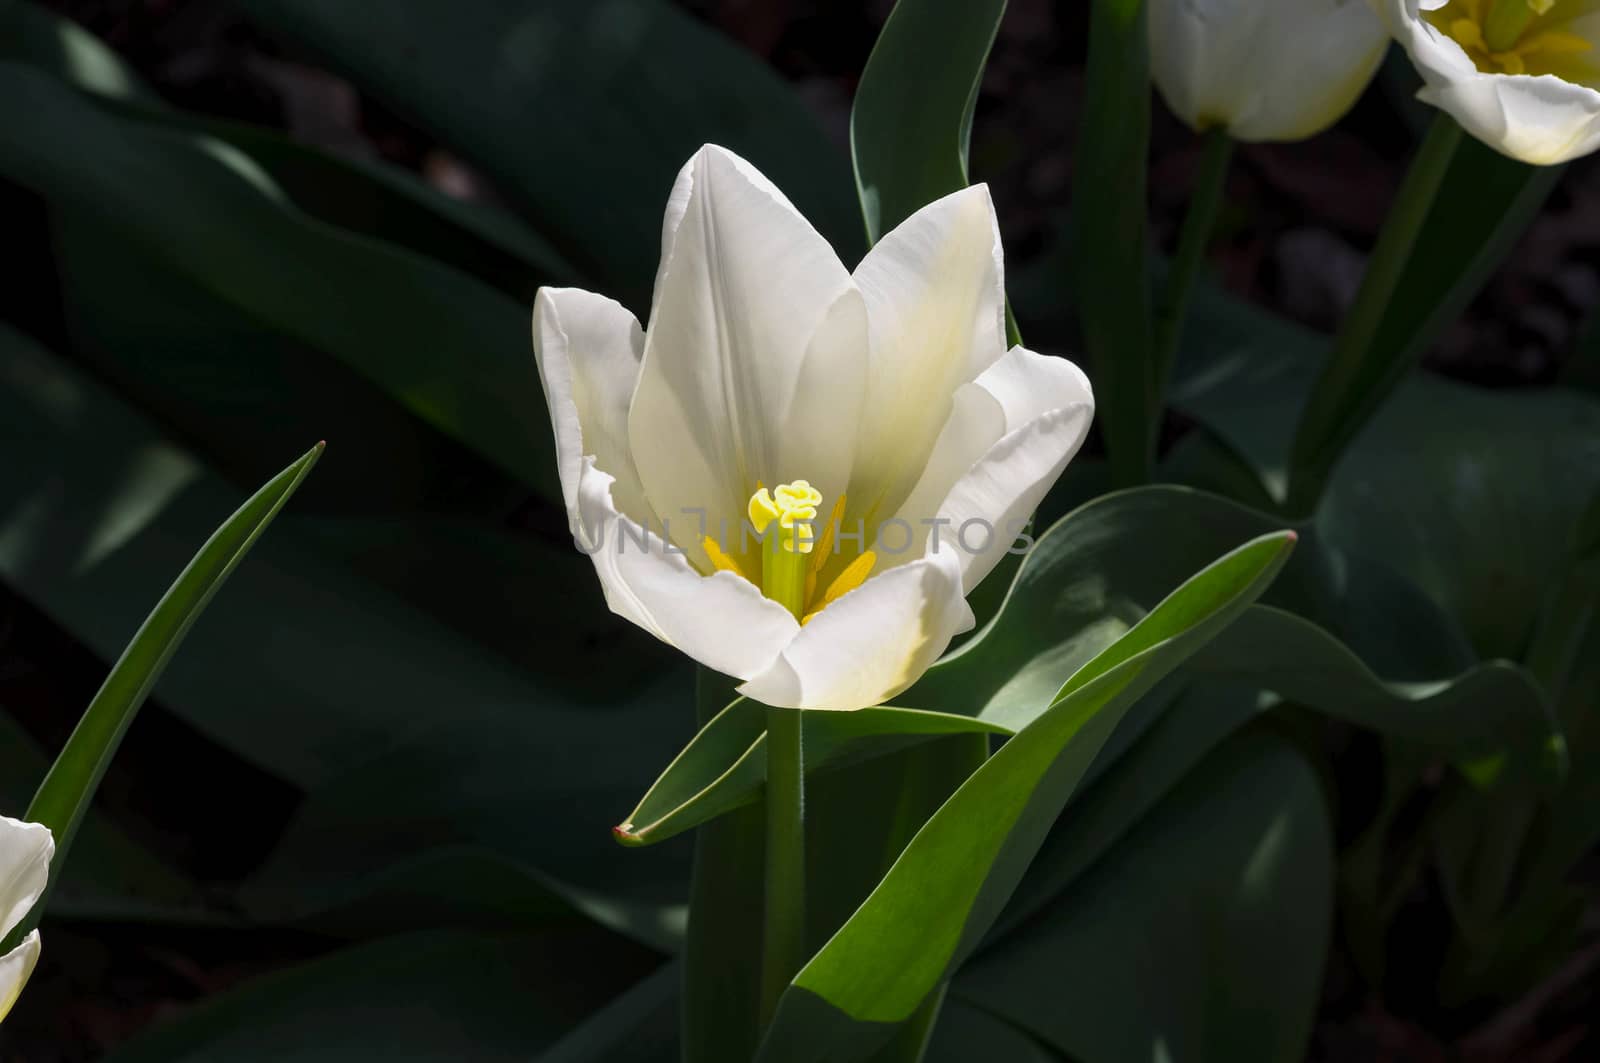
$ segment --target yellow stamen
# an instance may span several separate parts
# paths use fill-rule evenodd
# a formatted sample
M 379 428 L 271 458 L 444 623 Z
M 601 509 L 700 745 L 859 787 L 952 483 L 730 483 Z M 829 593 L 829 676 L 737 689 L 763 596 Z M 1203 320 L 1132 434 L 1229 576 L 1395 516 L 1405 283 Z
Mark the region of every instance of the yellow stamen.
M 813 526 L 822 495 L 805 480 L 798 480 L 769 491 L 762 486 L 751 496 L 747 508 L 751 523 L 762 540 L 762 591 L 765 596 L 784 605 L 798 620 L 804 611 L 811 568 L 805 555 L 813 551 Z
M 842 523 L 845 510 L 846 495 L 841 493 L 823 530 L 817 544 L 817 549 L 813 552 L 811 560 L 810 587 L 814 587 L 815 580 L 832 552 L 835 528 Z M 811 596 L 810 590 L 808 590 L 808 601 Z
M 749 576 L 735 560 L 725 552 L 715 538 L 706 535 L 702 541 L 702 546 L 713 567 L 719 571 L 726 571 L 731 572 L 753 583 Z
M 1429 21 L 1457 42 L 1482 72 L 1514 75 L 1550 73 L 1568 77 L 1556 63 L 1561 57 L 1583 54 L 1594 50 L 1594 43 L 1568 28 L 1540 23 L 1539 19 L 1556 9 L 1556 0 L 1456 0 L 1428 15 Z
M 802 620 L 802 625 L 808 622 L 830 604 L 847 593 L 861 586 L 871 574 L 876 562 L 876 552 L 868 550 L 864 552 L 848 565 L 832 582 L 824 594 L 822 599 Z

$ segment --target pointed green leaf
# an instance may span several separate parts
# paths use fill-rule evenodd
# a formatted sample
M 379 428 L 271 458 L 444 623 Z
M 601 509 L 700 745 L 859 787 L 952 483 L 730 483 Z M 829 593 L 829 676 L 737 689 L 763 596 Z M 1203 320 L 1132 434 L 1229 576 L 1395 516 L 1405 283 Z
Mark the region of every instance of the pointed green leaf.
M 647 793 L 641 802 L 615 831 L 616 840 L 627 846 L 660 842 L 753 800 L 765 780 L 764 708 L 742 697 L 728 706 L 694 737 Z M 931 737 L 962 733 L 1010 735 L 1008 728 L 966 716 L 883 706 L 847 712 L 807 712 L 803 722 L 807 773 L 873 757 Z
M 662 211 L 677 171 L 702 143 L 718 143 L 745 156 L 785 191 L 849 262 L 860 246 L 845 161 L 793 90 L 761 60 L 666 0 L 550 0 L 533 6 L 521 0 L 466 0 L 451 5 L 407 4 L 374 18 L 369 4 L 353 0 L 245 0 L 239 6 L 266 30 L 299 45 L 482 169 L 516 208 L 598 287 L 644 315 L 657 265 Z
M 899 0 L 885 23 L 861 77 L 851 115 L 851 141 L 857 188 L 870 244 L 875 242 L 922 206 L 968 185 L 968 151 L 973 113 L 984 68 L 1006 6 L 1005 0 Z
M 201 547 L 141 626 L 94 697 L 29 805 L 26 818 L 51 828 L 58 846 L 51 870 L 59 874 L 95 792 L 127 730 L 166 665 L 217 591 L 312 469 L 323 450 L 321 442 L 252 495 Z M 42 901 L 19 929 L 22 933 L 35 924 L 46 902 Z
M 795 978 L 762 1045 L 762 1061 L 858 1059 L 889 1038 L 981 940 L 1015 887 L 1054 820 L 1125 711 L 1146 691 L 1229 623 L 1266 588 L 1286 560 L 1295 536 L 1287 532 L 1256 539 L 1214 562 L 1175 591 L 1124 636 L 1073 674 L 1046 712 L 1013 737 L 931 817 L 862 906 Z
M 1334 866 L 1332 829 L 1319 780 L 1309 764 L 1285 740 L 1263 733 L 1245 733 L 1215 752 L 1161 800 L 1159 808 L 1050 910 L 966 965 L 951 995 L 1001 1017 L 1073 1059 L 1109 1063 L 1149 1063 L 1154 1060 L 1235 1060 L 1256 1063 L 1296 1063 L 1304 1059 L 1318 1004 L 1332 922 Z
M 1471 138 L 1462 138 L 1405 265 L 1403 274 L 1367 348 L 1354 352 L 1351 364 L 1331 367 L 1310 396 L 1294 440 L 1291 475 L 1295 494 L 1309 505 L 1317 500 L 1344 452 L 1447 326 L 1454 322 L 1523 234 L 1562 174 L 1563 167 L 1534 167 L 1511 160 Z
M 1150 417 L 1155 380 L 1151 303 L 1146 246 L 1146 195 L 1150 109 L 1145 0 L 1090 0 L 1090 45 L 1080 131 L 1074 157 L 1075 175 L 1070 222 L 1076 304 L 1086 352 L 1096 385 L 1098 417 L 1116 486 L 1133 486 L 1149 480 L 1156 436 Z

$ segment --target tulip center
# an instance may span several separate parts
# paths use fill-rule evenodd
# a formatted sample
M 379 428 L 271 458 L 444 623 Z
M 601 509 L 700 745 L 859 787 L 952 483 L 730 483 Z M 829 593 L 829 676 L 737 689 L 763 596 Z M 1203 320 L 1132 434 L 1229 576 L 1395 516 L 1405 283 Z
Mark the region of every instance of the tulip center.
M 1576 83 L 1591 83 L 1596 72 L 1589 54 L 1595 43 L 1573 30 L 1575 14 L 1581 14 L 1570 0 L 1451 0 L 1447 4 L 1424 15 L 1428 22 L 1457 42 L 1481 72 L 1514 75 L 1551 74 Z
M 876 553 L 866 550 L 834 572 L 819 595 L 820 577 L 838 551 L 838 526 L 844 516 L 845 498 L 841 494 L 826 524 L 818 528 L 817 515 L 824 496 L 806 480 L 797 480 L 770 490 L 759 485 L 747 504 L 748 519 L 760 541 L 759 561 L 751 559 L 741 564 L 725 546 L 708 535 L 702 545 L 714 568 L 735 574 L 760 587 L 764 595 L 787 608 L 803 625 L 843 594 L 863 584 L 875 566 Z M 759 563 L 759 574 L 746 570 Z

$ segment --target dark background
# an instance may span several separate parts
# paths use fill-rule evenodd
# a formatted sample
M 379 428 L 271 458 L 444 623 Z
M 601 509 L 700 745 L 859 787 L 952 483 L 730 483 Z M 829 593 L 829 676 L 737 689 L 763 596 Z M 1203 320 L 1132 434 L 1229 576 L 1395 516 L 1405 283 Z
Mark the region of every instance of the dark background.
M 1329 328 L 1350 299 L 1413 142 L 1407 124 L 1412 74 L 1394 55 L 1361 105 L 1332 131 L 1302 145 L 1240 147 L 1210 265 L 1229 290 L 1312 326 Z M 50 0 L 50 5 L 107 41 L 173 104 L 195 112 L 265 124 L 322 147 L 412 168 L 454 195 L 494 200 L 497 192 L 478 173 L 345 82 L 254 30 L 218 0 Z M 311 935 L 181 931 L 131 925 L 112 932 L 51 924 L 40 969 L 7 1027 L 6 1060 L 92 1059 L 140 1029 L 248 977 L 321 952 L 327 945 Z M 1087 26 L 1082 0 L 1012 0 L 989 66 L 974 128 L 971 172 L 992 185 L 1006 236 L 1009 269 L 1020 270 L 1051 255 L 1070 198 Z M 1594 162 L 1575 164 L 1502 271 L 1427 359 L 1437 371 L 1494 388 L 1549 383 L 1578 347 L 1600 296 L 1600 194 Z M 101 799 L 130 833 L 204 881 L 242 876 L 259 863 L 297 800 L 293 792 L 201 739 L 153 703 L 134 728 Z M 1334 957 L 1313 1057 L 1331 1060 L 1519 1059 L 1525 1063 L 1580 1058 L 1594 993 L 1592 955 L 1566 983 L 1542 987 L 1522 1003 L 1524 1023 L 1498 1035 L 1483 1014 L 1439 1014 L 1425 1000 L 1374 1000 Z M 790 80 L 845 151 L 850 99 L 890 1 L 682 0 L 683 6 L 763 58 Z M 57 748 L 104 673 L 97 657 L 0 584 L 0 696 L 46 748 Z M 1157 103 L 1152 147 L 1151 202 L 1153 236 L 1163 249 L 1174 239 L 1198 157 L 1198 142 Z M 47 274 L 7 286 L 4 310 L 48 342 L 59 326 Z M 230 795 L 197 811 L 190 798 L 196 787 Z M 612 961 L 648 967 L 647 956 L 622 955 Z M 1054 349 L 1042 328 L 1034 345 Z

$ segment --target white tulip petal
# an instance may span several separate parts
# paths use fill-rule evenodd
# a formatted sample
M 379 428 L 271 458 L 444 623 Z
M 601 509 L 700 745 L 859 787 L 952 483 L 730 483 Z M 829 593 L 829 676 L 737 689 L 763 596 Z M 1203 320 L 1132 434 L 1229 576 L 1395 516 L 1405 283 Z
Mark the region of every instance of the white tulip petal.
M 1391 39 L 1386 27 L 1367 4 L 1354 0 L 1329 5 L 1321 0 L 1321 11 L 1292 28 L 1300 37 L 1317 42 L 1313 48 L 1267 48 L 1257 62 L 1256 89 L 1250 102 L 1227 127 L 1233 138 L 1243 141 L 1291 142 L 1316 135 L 1334 124 L 1353 107 L 1375 75 Z
M 1600 150 L 1600 91 L 1550 74 L 1516 75 L 1481 70 L 1459 43 L 1420 16 L 1444 4 L 1414 0 L 1383 0 L 1385 14 L 1425 82 L 1418 98 L 1450 114 L 1470 134 L 1507 156 L 1535 165 L 1554 165 Z M 1566 28 L 1587 31 L 1587 24 L 1577 19 Z
M 0 938 L 6 937 L 23 919 L 45 891 L 50 864 L 55 854 L 55 844 L 50 830 L 42 825 L 0 816 Z
M 617 511 L 612 501 L 611 478 L 586 457 L 580 482 L 579 505 L 583 540 L 595 566 L 611 609 L 706 666 L 744 680 L 765 670 L 799 630 L 799 623 L 783 606 L 763 596 L 757 586 L 729 571 L 702 575 L 681 551 L 671 548 L 660 536 Z
M 955 550 L 962 566 L 965 592 L 969 593 L 1011 549 L 1028 518 L 1081 446 L 1093 417 L 1094 400 L 1089 381 L 1079 368 L 1065 359 L 1039 355 L 1019 347 L 1012 350 L 965 390 L 903 515 L 916 528 L 938 528 L 939 535 L 930 539 L 928 549 Z M 930 526 L 924 518 L 936 507 L 938 524 Z
M 1259 28 L 1268 10 L 1256 0 L 1149 0 L 1148 12 L 1152 78 L 1170 110 L 1192 128 L 1200 129 L 1213 124 L 1230 125 L 1258 91 L 1255 73 L 1246 74 L 1258 57 L 1254 55 Z
M 16 948 L 0 958 L 0 1020 L 4 1020 L 11 1010 L 36 965 L 40 951 L 40 938 L 37 930 L 26 935 Z
M 721 148 L 706 147 L 697 154 L 681 179 L 671 211 L 683 210 L 672 232 L 647 333 L 640 377 L 630 413 L 632 451 L 644 488 L 658 516 L 675 518 L 688 509 L 705 509 L 711 521 L 739 519 L 758 481 L 769 485 L 805 478 L 828 492 L 839 492 L 848 479 L 854 444 L 854 404 L 840 405 L 839 396 L 859 392 L 866 339 L 860 312 L 849 305 L 853 283 L 831 248 L 776 189 L 749 164 Z
M 615 301 L 580 289 L 541 289 L 536 296 L 533 318 L 534 342 L 538 366 L 555 433 L 558 469 L 570 525 L 576 534 L 578 486 L 585 455 L 595 457 L 597 466 L 613 477 L 612 491 L 617 508 L 641 523 L 651 523 L 652 516 L 631 457 L 628 433 L 628 412 L 643 350 L 643 332 L 634 316 Z
M 959 564 L 949 551 L 882 572 L 833 602 L 807 623 L 771 667 L 739 687 L 739 693 L 768 705 L 790 708 L 848 711 L 881 704 L 906 689 L 944 652 L 953 636 L 973 626 L 973 616 L 963 597 Z
M 954 392 L 993 364 L 1006 350 L 1002 251 L 994 209 L 986 186 L 976 185 L 937 200 L 912 215 L 879 241 L 853 274 L 865 300 L 871 335 L 870 362 L 850 494 L 851 513 L 865 516 L 870 527 L 879 517 L 896 512 L 920 476 L 926 457 L 950 414 Z
M 1446 84 L 1429 84 L 1419 91 L 1418 97 L 1452 115 L 1469 133 L 1512 158 L 1534 165 L 1553 165 L 1586 155 L 1600 147 L 1600 92 L 1550 76 L 1530 77 L 1478 73 Z

